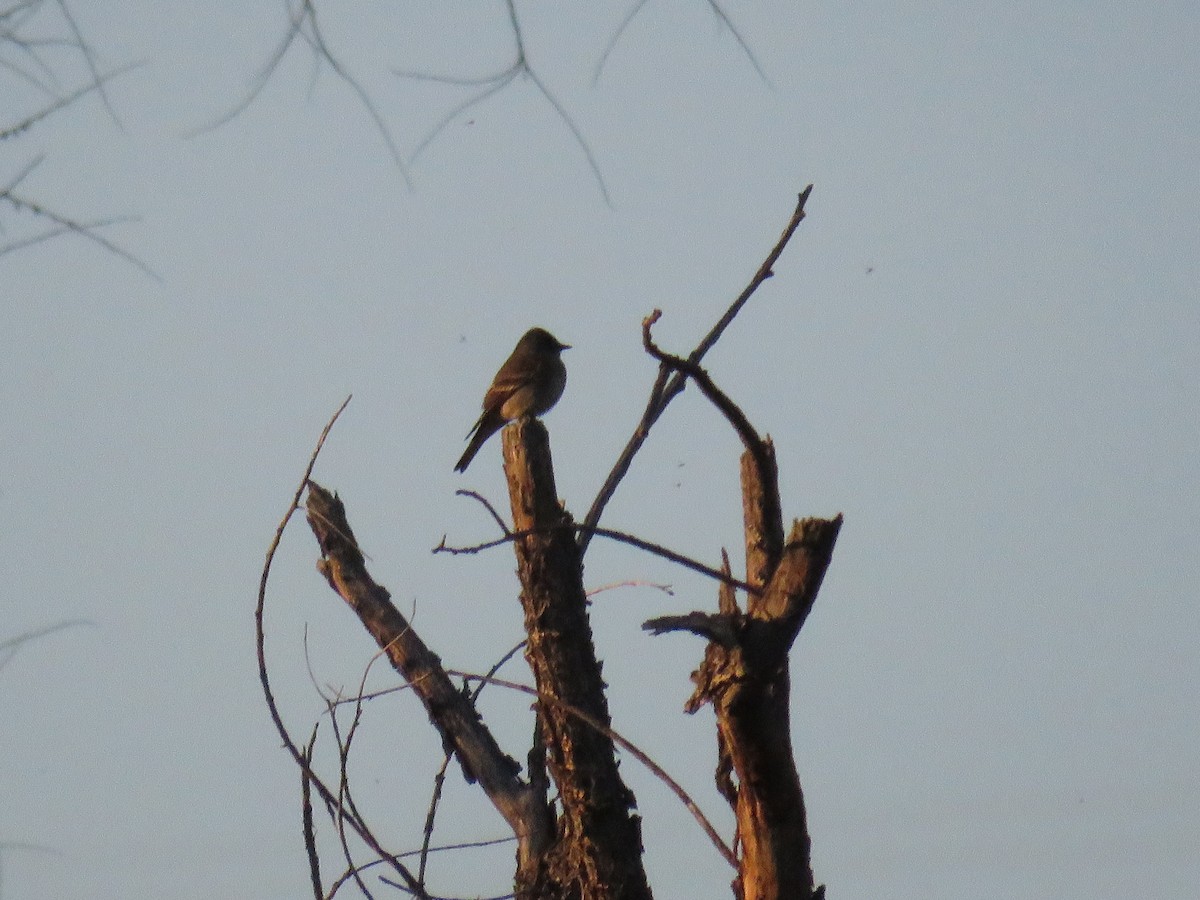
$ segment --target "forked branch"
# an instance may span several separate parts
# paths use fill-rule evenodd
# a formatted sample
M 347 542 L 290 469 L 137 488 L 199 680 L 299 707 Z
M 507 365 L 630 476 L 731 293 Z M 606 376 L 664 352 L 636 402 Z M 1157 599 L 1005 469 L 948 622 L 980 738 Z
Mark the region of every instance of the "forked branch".
M 681 371 L 671 375 L 668 367 L 661 364 L 642 416 L 593 502 L 582 523 L 588 528 L 579 533 L 578 538 L 581 554 L 585 554 L 591 538 L 591 529 L 596 526 L 654 425 L 669 404 L 683 390 L 687 378 Z M 813 187 L 810 183 L 800 194 L 796 207 L 780 238 L 764 260 L 748 284 L 686 359 L 696 365 L 719 339 L 729 325 L 757 290 L 759 286 L 773 275 L 773 267 L 805 215 L 805 206 Z

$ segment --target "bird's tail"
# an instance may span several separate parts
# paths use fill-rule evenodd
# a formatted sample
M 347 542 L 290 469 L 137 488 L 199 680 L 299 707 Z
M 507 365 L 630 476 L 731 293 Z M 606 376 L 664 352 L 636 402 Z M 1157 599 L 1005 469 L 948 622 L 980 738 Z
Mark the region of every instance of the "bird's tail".
M 474 428 L 470 437 L 470 442 L 453 469 L 458 472 L 464 472 L 487 439 L 498 429 L 494 427 L 486 427 L 491 424 L 485 421 L 486 416 L 481 418 Z

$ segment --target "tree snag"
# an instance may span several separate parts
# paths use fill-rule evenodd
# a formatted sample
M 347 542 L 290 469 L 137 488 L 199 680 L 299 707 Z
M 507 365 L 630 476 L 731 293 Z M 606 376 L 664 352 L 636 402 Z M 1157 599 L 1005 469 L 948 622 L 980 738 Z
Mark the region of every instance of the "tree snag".
M 599 662 L 593 644 L 582 577 L 582 564 L 572 519 L 558 500 L 546 428 L 539 420 L 525 418 L 507 427 L 503 433 L 504 458 L 515 531 L 528 533 L 514 541 L 527 639 L 525 654 L 538 692 L 538 720 L 552 778 L 559 790 L 562 812 L 558 824 L 558 843 L 548 854 L 547 869 L 562 892 L 546 896 L 586 898 L 649 898 L 651 894 L 642 865 L 640 819 L 631 811 L 637 803 L 619 775 L 613 740 L 572 710 L 609 729 L 611 724 Z
M 385 865 L 400 878 L 378 877 L 420 900 L 428 900 L 425 871 L 438 793 L 430 806 L 419 868 L 410 872 L 403 855 L 385 848 L 353 803 L 346 766 L 353 727 L 344 738 L 337 722 L 336 703 L 363 703 L 363 696 L 328 702 L 341 765 L 340 783 L 332 789 L 312 767 L 316 730 L 302 748 L 285 727 L 271 691 L 264 648 L 263 612 L 270 565 L 284 528 L 307 488 L 306 516 L 322 550 L 318 570 L 352 610 L 423 705 L 449 754 L 457 757 L 467 781 L 477 783 L 506 821 L 518 843 L 513 895 L 519 900 L 650 900 L 635 798 L 620 776 L 615 752 L 618 745 L 672 788 L 736 872 L 732 885 L 737 900 L 823 900 L 824 886 L 814 886 L 804 798 L 793 755 L 790 732 L 789 652 L 816 599 L 843 519 L 796 519 L 785 533 L 775 449 L 699 363 L 762 282 L 803 217 L 811 186 L 803 192 L 782 235 L 747 287 L 688 357 L 660 351 L 650 335 L 658 310 L 643 321 L 643 346 L 659 365 L 646 410 L 581 524 L 577 525 L 558 499 L 546 429 L 537 419 L 519 419 L 501 432 L 512 516 L 511 528 L 484 498 L 474 493 L 499 525 L 503 538 L 467 549 L 439 545 L 434 552 L 475 552 L 511 541 L 516 557 L 533 688 L 495 677 L 499 663 L 486 675 L 448 671 L 368 572 L 339 498 L 309 480 L 317 455 L 341 408 L 327 426 L 268 552 L 256 612 L 260 678 L 273 721 L 302 774 L 303 826 L 316 898 L 324 897 L 310 797 L 315 794 L 336 826 L 347 868 L 328 891 L 330 896 L 350 880 L 367 896 L 366 866 Z M 690 713 L 711 702 L 716 714 L 716 789 L 735 812 L 736 834 L 730 847 L 677 782 L 626 738 L 612 730 L 601 667 L 594 648 L 582 575 L 586 547 L 593 536 L 609 537 L 717 580 L 717 611 L 664 616 L 643 623 L 653 634 L 685 630 L 708 642 L 685 709 Z M 628 533 L 598 527 L 600 517 L 656 421 L 689 381 L 718 409 L 745 445 L 740 461 L 746 573 L 735 579 L 725 551 L 719 569 Z M 455 687 L 450 677 L 526 692 L 534 697 L 535 733 L 523 778 L 518 764 L 501 749 L 473 705 L 477 695 Z M 370 863 L 358 863 L 346 837 L 352 831 L 375 856 Z

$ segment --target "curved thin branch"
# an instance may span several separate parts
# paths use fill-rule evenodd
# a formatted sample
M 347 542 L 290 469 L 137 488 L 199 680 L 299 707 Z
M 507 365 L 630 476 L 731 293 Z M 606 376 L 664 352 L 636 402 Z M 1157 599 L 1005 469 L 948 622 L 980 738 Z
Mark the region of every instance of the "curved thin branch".
M 349 395 L 335 412 L 321 433 L 288 509 L 279 524 L 269 545 L 261 575 L 255 612 L 256 650 L 260 681 L 270 716 L 285 748 L 316 790 L 327 807 L 335 809 L 339 806 L 338 798 L 320 778 L 305 759 L 304 751 L 298 746 L 283 722 L 271 686 L 266 662 L 264 617 L 266 593 L 272 563 L 290 519 L 299 508 L 300 499 L 308 484 L 318 456 L 334 425 L 351 400 Z M 362 822 L 350 816 L 347 821 L 358 835 L 376 854 L 385 859 L 416 895 L 427 900 L 427 896 L 407 868 L 391 857 L 371 832 Z
M 542 80 L 533 69 L 527 66 L 525 71 L 530 78 L 566 125 L 584 154 L 588 164 L 596 180 L 597 185 L 606 204 L 611 207 L 611 198 L 598 163 L 593 154 L 581 131 L 562 105 L 550 92 Z
M 708 5 L 720 22 L 731 34 L 761 79 L 769 87 L 773 86 L 750 47 L 728 15 L 714 0 L 707 0 Z M 598 82 L 603 69 L 610 55 L 633 20 L 647 4 L 648 0 L 639 0 L 624 17 L 607 44 L 596 66 L 593 79 L 593 86 Z
M 601 55 L 594 72 L 593 85 L 597 85 L 607 60 L 628 27 L 645 6 L 648 0 L 639 0 L 636 4 L 628 11 L 614 32 Z
M 709 6 L 724 26 L 732 35 L 763 82 L 769 87 L 774 87 L 761 66 L 757 58 L 737 28 L 722 7 L 713 0 L 707 0 Z
M 264 89 L 302 29 L 306 14 L 307 2 L 296 13 L 289 16 L 289 26 L 279 44 L 263 66 L 245 97 L 224 114 L 212 122 L 185 133 L 184 137 L 194 137 L 213 130 L 228 123 L 245 111 L 254 102 Z
M 0 190 L 0 201 L 6 202 L 19 212 L 27 211 L 56 225 L 46 233 L 22 240 L 12 242 L 0 248 L 0 256 L 31 245 L 65 234 L 74 233 L 94 242 L 130 263 L 158 282 L 162 283 L 162 278 L 139 259 L 102 236 L 95 233 L 95 229 L 121 223 L 138 220 L 132 217 L 120 217 L 92 222 L 79 222 L 56 213 L 40 204 L 14 192 L 15 188 L 44 161 L 44 155 L 39 155 L 28 163 L 9 183 Z
M 507 524 L 489 500 L 476 491 L 465 489 L 460 489 L 455 491 L 455 495 L 467 497 L 474 499 L 482 505 L 488 511 L 503 533 L 510 534 L 511 530 Z
M 521 71 L 517 66 L 513 66 L 498 80 L 487 89 L 455 106 L 440 119 L 420 142 L 409 157 L 410 164 L 414 164 L 433 141 L 460 115 L 468 109 L 483 102 L 506 87 Z
M 372 121 L 409 190 L 413 188 L 411 178 L 401 152 L 373 100 L 359 81 L 330 49 L 317 22 L 317 12 L 313 0 L 302 0 L 296 11 L 289 14 L 288 28 L 280 42 L 263 67 L 246 95 L 230 109 L 213 121 L 184 134 L 189 138 L 212 131 L 239 116 L 258 98 L 298 37 L 307 44 L 318 61 L 323 59 L 340 79 L 348 86 Z
M 421 884 L 426 884 L 426 873 L 429 854 L 434 850 L 447 848 L 431 848 L 434 824 L 444 785 L 446 775 L 453 753 L 445 753 L 443 760 L 434 778 L 434 787 L 426 816 L 421 847 L 419 851 L 398 854 L 402 857 L 414 853 L 419 853 L 418 880 Z M 518 652 L 525 646 L 526 641 L 521 641 L 502 656 L 490 669 L 471 694 L 471 701 L 474 705 L 483 690 L 498 671 Z M 474 495 L 490 509 L 490 505 L 480 495 Z M 515 837 L 501 840 L 515 840 Z M 461 491 L 459 493 L 475 493 Z
M 509 22 L 512 30 L 515 58 L 511 65 L 494 75 L 475 78 L 437 75 L 406 70 L 392 70 L 399 77 L 451 85 L 487 87 L 486 89 L 455 106 L 437 121 L 409 156 L 409 163 L 415 163 L 432 142 L 457 118 L 468 109 L 482 103 L 508 86 L 520 73 L 527 76 L 567 127 L 575 141 L 579 145 L 592 172 L 605 203 L 611 206 L 611 198 L 598 163 L 581 130 L 529 62 L 523 35 L 513 0 L 506 0 Z
M 315 8 L 310 0 L 305 0 L 305 5 L 310 11 L 309 17 L 311 34 L 302 33 L 303 37 L 320 57 L 325 59 L 336 74 L 348 85 L 372 120 L 385 143 L 408 188 L 412 190 L 413 186 L 401 153 L 380 113 L 366 91 L 359 82 L 330 51 L 317 24 Z

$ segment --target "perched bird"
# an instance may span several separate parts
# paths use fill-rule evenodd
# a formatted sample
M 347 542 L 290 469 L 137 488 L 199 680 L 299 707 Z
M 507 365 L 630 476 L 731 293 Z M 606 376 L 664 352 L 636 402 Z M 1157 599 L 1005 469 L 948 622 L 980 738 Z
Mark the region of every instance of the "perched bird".
M 565 387 L 566 368 L 559 354 L 570 346 L 562 344 L 546 330 L 536 327 L 524 333 L 509 357 L 498 371 L 483 400 L 481 416 L 468 435 L 470 441 L 454 470 L 464 472 L 482 445 L 507 422 L 545 413 L 559 400 Z

